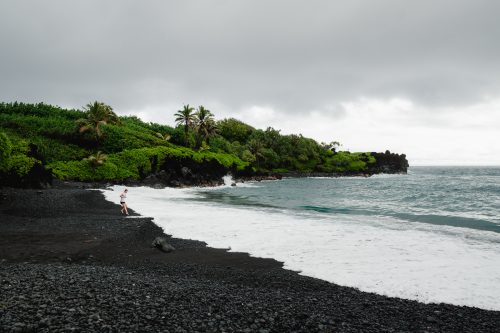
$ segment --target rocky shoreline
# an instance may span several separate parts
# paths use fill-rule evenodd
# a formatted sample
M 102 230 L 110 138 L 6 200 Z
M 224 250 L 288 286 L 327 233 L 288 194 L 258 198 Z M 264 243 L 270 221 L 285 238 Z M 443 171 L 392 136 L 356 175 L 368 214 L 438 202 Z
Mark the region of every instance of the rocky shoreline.
M 230 175 L 238 182 L 251 181 L 274 180 L 290 177 L 298 178 L 303 177 L 342 177 L 347 176 L 368 177 L 375 174 L 384 173 L 394 174 L 398 173 L 406 174 L 409 165 L 405 154 L 397 154 L 387 151 L 383 153 L 374 152 L 370 153 L 376 160 L 375 164 L 371 164 L 363 171 L 348 171 L 332 173 L 327 173 L 318 171 L 304 172 L 293 171 L 285 172 L 257 172 L 250 167 L 237 171 L 235 167 L 228 168 L 214 160 L 198 163 L 188 158 L 166 158 L 161 162 L 162 166 L 157 172 L 146 172 L 139 170 L 140 177 L 136 179 L 121 179 L 114 181 L 104 181 L 93 183 L 88 183 L 84 186 L 103 187 L 113 184 L 124 184 L 128 186 L 148 186 L 154 188 L 202 186 L 214 186 L 223 185 L 223 176 Z M 36 164 L 27 174 L 22 177 L 13 173 L 5 173 L 0 171 L 0 187 L 33 188 L 51 188 L 55 182 L 56 187 L 61 186 L 62 182 L 53 176 L 51 169 L 45 169 L 42 165 Z M 160 163 L 156 157 L 152 159 L 151 164 L 155 166 Z
M 253 258 L 243 253 L 232 253 L 207 247 L 203 242 L 168 237 L 150 218 L 137 216 L 126 218 L 120 214 L 118 205 L 105 201 L 101 192 L 82 189 L 82 184 L 66 183 L 42 190 L 0 189 L 0 332 L 115 332 L 121 331 L 164 332 L 438 332 L 500 332 L 500 312 L 442 304 L 428 304 L 377 295 L 307 277 L 283 269 L 281 263 L 268 259 Z M 151 246 L 156 236 L 164 236 L 176 250 L 171 253 L 164 253 Z

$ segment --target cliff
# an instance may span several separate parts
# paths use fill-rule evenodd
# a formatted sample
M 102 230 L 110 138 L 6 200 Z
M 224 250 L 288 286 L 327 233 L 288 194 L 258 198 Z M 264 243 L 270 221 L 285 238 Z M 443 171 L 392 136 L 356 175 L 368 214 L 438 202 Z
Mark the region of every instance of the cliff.
M 160 161 L 156 159 L 151 160 L 152 165 L 161 164 L 159 168 L 153 167 L 154 172 L 144 172 L 139 169 L 140 179 L 108 180 L 94 181 L 95 186 L 113 183 L 120 183 L 130 185 L 142 185 L 154 187 L 209 186 L 221 185 L 223 182 L 222 177 L 230 173 L 237 178 L 249 180 L 265 180 L 280 179 L 284 177 L 331 177 L 354 176 L 368 176 L 381 173 L 395 174 L 400 173 L 406 173 L 409 165 L 405 154 L 397 154 L 387 151 L 383 153 L 370 153 L 376 159 L 375 163 L 369 164 L 366 170 L 357 172 L 350 171 L 333 173 L 315 172 L 255 173 L 250 167 L 237 171 L 235 166 L 229 167 L 222 164 L 215 159 L 210 160 L 196 161 L 190 158 L 167 157 Z M 28 174 L 23 177 L 13 174 L 0 173 L 0 186 L 34 188 L 50 187 L 53 175 L 38 164 Z
M 409 164 L 405 154 L 401 154 L 391 153 L 388 149 L 385 153 L 381 153 L 373 152 L 371 154 L 376 160 L 375 164 L 369 165 L 367 172 L 370 174 L 386 173 L 391 174 L 403 173 L 404 175 L 407 171 Z

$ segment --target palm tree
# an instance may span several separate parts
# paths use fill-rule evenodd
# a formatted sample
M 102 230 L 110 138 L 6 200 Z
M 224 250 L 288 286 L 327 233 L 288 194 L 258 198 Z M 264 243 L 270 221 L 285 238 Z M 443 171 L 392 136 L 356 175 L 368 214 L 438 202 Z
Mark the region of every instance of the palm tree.
M 199 106 L 195 115 L 195 124 L 197 132 L 197 147 L 200 147 L 203 139 L 209 139 L 207 138 L 215 133 L 216 127 L 215 123 L 214 116 L 209 110 L 202 106 Z
M 206 122 L 203 128 L 202 136 L 204 137 L 207 143 L 208 145 L 209 143 L 209 139 L 217 133 L 218 129 L 216 123 L 213 119 L 210 119 L 210 120 Z
M 194 114 L 194 108 L 189 106 L 189 104 L 185 105 L 184 105 L 182 110 L 178 110 L 178 111 L 179 112 L 175 113 L 176 118 L 175 120 L 178 126 L 179 125 L 184 125 L 185 139 L 185 143 L 187 147 L 188 143 L 188 135 L 189 129 L 193 124 L 195 119 Z
M 79 133 L 90 132 L 94 132 L 97 142 L 102 135 L 101 126 L 106 124 L 119 123 L 119 119 L 117 115 L 112 111 L 112 107 L 101 102 L 96 101 L 92 104 L 90 103 L 83 109 L 86 113 L 87 118 L 78 119 L 77 123 L 79 127 Z
M 85 162 L 86 161 L 94 168 L 99 167 L 97 166 L 102 166 L 107 159 L 107 155 L 104 154 L 99 151 L 94 155 L 90 155 L 88 158 L 84 158 Z
M 265 157 L 263 153 L 265 148 L 263 143 L 261 140 L 257 139 L 251 139 L 248 143 L 247 145 L 249 150 L 255 158 L 257 164 L 257 168 L 259 168 L 261 159 Z
M 325 150 L 329 150 L 333 152 L 334 153 L 336 153 L 336 149 L 342 146 L 338 141 L 333 141 L 329 143 L 322 142 L 321 145 Z

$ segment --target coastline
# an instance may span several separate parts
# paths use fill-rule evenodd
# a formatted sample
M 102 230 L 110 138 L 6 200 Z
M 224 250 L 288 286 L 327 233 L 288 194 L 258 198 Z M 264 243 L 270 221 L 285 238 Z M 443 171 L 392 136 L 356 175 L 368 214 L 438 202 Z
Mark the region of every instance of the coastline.
M 44 331 L 74 328 L 85 331 L 138 331 L 159 330 L 264 332 L 303 331 L 377 332 L 381 331 L 476 332 L 493 332 L 499 330 L 500 312 L 442 304 L 426 304 L 367 293 L 308 277 L 283 269 L 281 263 L 270 259 L 253 258 L 244 253 L 235 253 L 207 247 L 203 242 L 173 238 L 168 240 L 177 250 L 167 254 L 150 247 L 154 238 L 163 235 L 163 231 L 148 218 L 135 215 L 131 218 L 120 217 L 119 206 L 106 201 L 100 192 L 82 189 L 80 184 L 67 184 L 44 190 L 0 189 L 0 277 L 2 293 L 0 300 L 0 331 Z

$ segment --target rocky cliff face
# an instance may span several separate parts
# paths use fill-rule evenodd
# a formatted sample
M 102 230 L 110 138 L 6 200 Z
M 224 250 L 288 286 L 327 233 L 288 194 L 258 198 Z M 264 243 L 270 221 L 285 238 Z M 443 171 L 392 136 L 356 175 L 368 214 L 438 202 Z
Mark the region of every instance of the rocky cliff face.
M 387 151 L 383 153 L 372 152 L 371 155 L 375 157 L 376 163 L 368 167 L 367 170 L 361 171 L 350 171 L 330 173 L 320 172 L 307 172 L 307 173 L 295 171 L 283 173 L 250 174 L 238 174 L 237 176 L 244 179 L 255 180 L 261 180 L 280 179 L 283 177 L 290 177 L 294 178 L 299 177 L 336 177 L 355 176 L 368 177 L 374 174 L 386 173 L 389 174 L 406 174 L 409 164 L 405 154 L 397 154 Z
M 52 174 L 48 171 L 40 164 L 35 164 L 31 170 L 25 175 L 21 176 L 13 172 L 0 172 L 0 187 L 31 188 L 44 188 L 48 186 L 52 183 Z
M 231 169 L 226 168 L 215 160 L 207 161 L 199 163 L 187 158 L 180 159 L 176 158 L 168 158 L 162 162 L 162 166 L 159 172 L 148 175 L 144 175 L 143 179 L 136 181 L 130 181 L 127 183 L 137 183 L 148 186 L 157 187 L 162 187 L 167 186 L 171 187 L 192 186 L 211 186 L 224 184 L 222 178 L 229 173 Z
M 361 172 L 337 173 L 333 174 L 319 173 L 306 173 L 292 172 L 284 174 L 268 173 L 263 174 L 261 173 L 257 174 L 249 168 L 238 172 L 223 166 L 214 160 L 209 162 L 198 163 L 190 159 L 168 159 L 164 161 L 160 172 L 148 175 L 144 175 L 143 179 L 136 181 L 129 181 L 128 184 L 137 184 L 155 187 L 162 187 L 167 186 L 171 187 L 192 186 L 212 186 L 224 184 L 222 178 L 229 173 L 233 174 L 236 178 L 255 181 L 279 179 L 283 177 L 307 177 L 328 176 L 332 177 L 351 176 L 367 176 L 380 173 L 406 173 L 409 166 L 405 155 L 392 153 L 388 151 L 384 153 L 371 153 L 376 159 L 376 163 L 368 168 L 368 170 Z
M 337 173 L 333 174 L 317 173 L 304 173 L 292 172 L 285 174 L 256 174 L 249 168 L 236 173 L 236 169 L 226 168 L 215 160 L 208 161 L 204 161 L 200 163 L 188 158 L 170 158 L 161 162 L 157 161 L 152 161 L 155 165 L 161 163 L 162 166 L 159 172 L 151 174 L 141 174 L 141 180 L 130 180 L 123 182 L 118 182 L 130 185 L 141 185 L 155 187 L 210 186 L 220 185 L 223 184 L 223 177 L 229 173 L 238 178 L 252 180 L 275 179 L 281 179 L 282 176 L 289 177 L 306 177 L 327 176 L 331 177 L 352 176 L 367 176 L 380 173 L 406 173 L 409 165 L 405 154 L 397 154 L 387 151 L 384 153 L 371 153 L 376 159 L 376 163 L 370 166 L 366 171 L 354 173 Z M 52 175 L 39 165 L 22 179 L 12 174 L 0 174 L 0 186 L 38 188 L 50 186 L 52 182 Z M 97 186 L 100 184 L 93 184 Z
M 371 155 L 375 157 L 376 163 L 368 168 L 368 174 L 388 173 L 392 174 L 401 173 L 406 173 L 409 166 L 409 164 L 405 154 L 398 154 L 392 153 L 388 150 L 384 153 L 371 152 Z

